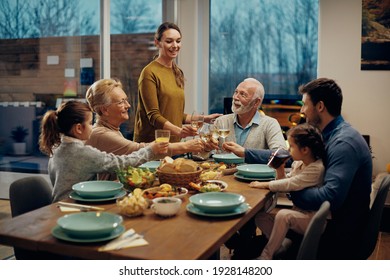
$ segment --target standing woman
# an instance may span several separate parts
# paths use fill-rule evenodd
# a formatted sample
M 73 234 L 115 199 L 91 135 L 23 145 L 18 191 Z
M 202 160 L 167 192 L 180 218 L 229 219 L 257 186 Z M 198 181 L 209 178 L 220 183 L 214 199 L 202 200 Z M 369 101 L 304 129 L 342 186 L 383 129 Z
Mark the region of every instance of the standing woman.
M 191 115 L 185 114 L 184 109 L 185 105 L 184 84 L 185 80 L 183 72 L 176 64 L 175 60 L 180 50 L 182 37 L 179 27 L 173 23 L 165 22 L 159 26 L 155 35 L 155 44 L 159 50 L 158 56 L 143 69 L 138 80 L 138 104 L 135 119 L 134 141 L 139 142 L 150 142 L 154 140 L 154 131 L 157 129 L 166 129 L 171 131 L 171 142 L 178 142 L 183 138 L 190 136 L 195 136 L 197 133 L 196 129 L 189 126 L 183 126 L 183 124 L 189 124 L 191 120 Z M 214 118 L 220 116 L 220 114 L 205 115 L 205 122 L 209 122 Z

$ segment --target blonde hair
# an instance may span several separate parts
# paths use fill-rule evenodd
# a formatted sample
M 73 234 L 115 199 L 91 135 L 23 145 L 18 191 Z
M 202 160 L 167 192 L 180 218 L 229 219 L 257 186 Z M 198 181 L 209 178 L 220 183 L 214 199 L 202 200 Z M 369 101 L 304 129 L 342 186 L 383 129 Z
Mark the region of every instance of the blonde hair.
M 87 113 L 91 113 L 90 107 L 85 103 L 78 101 L 73 100 L 62 104 L 56 111 L 51 110 L 46 112 L 42 120 L 41 125 L 41 131 L 39 139 L 39 147 L 42 152 L 50 156 L 53 154 L 53 149 L 59 146 L 61 142 L 61 133 L 68 136 L 74 124 L 84 123 L 86 119 Z
M 174 29 L 178 31 L 180 35 L 182 35 L 180 30 L 178 26 L 176 24 L 169 22 L 163 22 L 158 28 L 155 34 L 155 39 L 160 42 L 164 32 L 170 29 Z M 179 68 L 177 64 L 173 61 L 172 67 L 177 85 L 181 88 L 185 88 L 184 87 L 185 80 L 183 71 Z M 153 58 L 155 59 L 158 55 L 157 55 Z
M 91 85 L 88 89 L 86 93 L 86 98 L 89 105 L 93 112 L 97 113 L 99 116 L 103 114 L 101 108 L 111 103 L 111 97 L 109 97 L 108 93 L 112 92 L 115 88 L 119 87 L 119 88 L 123 89 L 122 83 L 116 79 L 100 79 Z

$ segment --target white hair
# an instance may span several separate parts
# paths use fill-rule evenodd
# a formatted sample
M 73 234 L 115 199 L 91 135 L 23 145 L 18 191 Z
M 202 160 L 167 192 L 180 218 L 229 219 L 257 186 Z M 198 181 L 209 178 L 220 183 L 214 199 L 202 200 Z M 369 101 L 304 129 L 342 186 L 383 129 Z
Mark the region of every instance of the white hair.
M 244 82 L 251 82 L 256 84 L 256 88 L 254 94 L 253 99 L 256 98 L 260 98 L 262 100 L 264 99 L 265 91 L 263 86 L 259 81 L 254 78 L 248 78 L 244 79 Z

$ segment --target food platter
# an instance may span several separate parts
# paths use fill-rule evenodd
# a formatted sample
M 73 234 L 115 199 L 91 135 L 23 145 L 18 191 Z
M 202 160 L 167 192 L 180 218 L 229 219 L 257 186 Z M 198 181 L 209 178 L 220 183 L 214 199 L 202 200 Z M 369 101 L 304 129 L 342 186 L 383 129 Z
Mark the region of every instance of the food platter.
M 194 192 L 202 192 L 200 193 L 207 192 L 222 192 L 226 190 L 228 186 L 229 185 L 225 182 L 220 180 L 208 180 L 198 184 L 192 183 L 189 184 L 190 190 Z
M 188 189 L 183 187 L 177 187 L 175 188 L 171 186 L 170 187 L 164 187 L 164 185 L 169 185 L 167 184 L 163 184 L 158 187 L 149 188 L 144 190 L 143 191 L 143 196 L 147 199 L 151 200 L 158 197 L 174 197 L 181 198 L 185 196 L 188 192 Z

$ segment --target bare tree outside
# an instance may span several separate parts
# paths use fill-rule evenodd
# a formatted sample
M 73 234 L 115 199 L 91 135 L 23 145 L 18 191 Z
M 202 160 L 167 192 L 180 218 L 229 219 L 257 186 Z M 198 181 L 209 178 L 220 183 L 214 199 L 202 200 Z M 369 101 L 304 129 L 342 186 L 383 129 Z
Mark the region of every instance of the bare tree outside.
M 85 11 L 81 9 L 81 2 L 78 0 L 28 0 L 2 0 L 0 3 L 0 38 L 5 39 L 34 38 L 64 36 L 72 36 L 98 34 L 98 27 L 91 22 L 95 14 L 93 11 Z
M 161 22 L 161 15 L 156 15 L 155 10 L 163 10 L 161 9 L 156 9 L 156 5 L 161 7 L 161 0 L 150 0 L 146 1 L 142 0 L 111 0 L 111 22 L 112 34 L 120 34 L 141 33 L 154 32 L 155 30 Z
M 285 99 L 295 100 L 299 98 L 297 92 L 298 86 L 316 77 L 317 61 L 318 0 L 247 0 L 243 6 L 241 0 L 224 1 L 211 0 L 210 19 L 210 73 L 209 102 L 210 112 L 223 112 L 222 103 L 223 97 L 231 97 L 236 86 L 243 78 L 251 76 L 258 79 L 264 84 L 266 91 L 266 98 Z
M 30 1 L 20 0 L 13 1 L 0 1 L 0 38 L 4 39 L 21 38 L 28 38 L 32 36 L 32 32 L 31 27 L 33 23 L 29 13 L 30 9 Z

